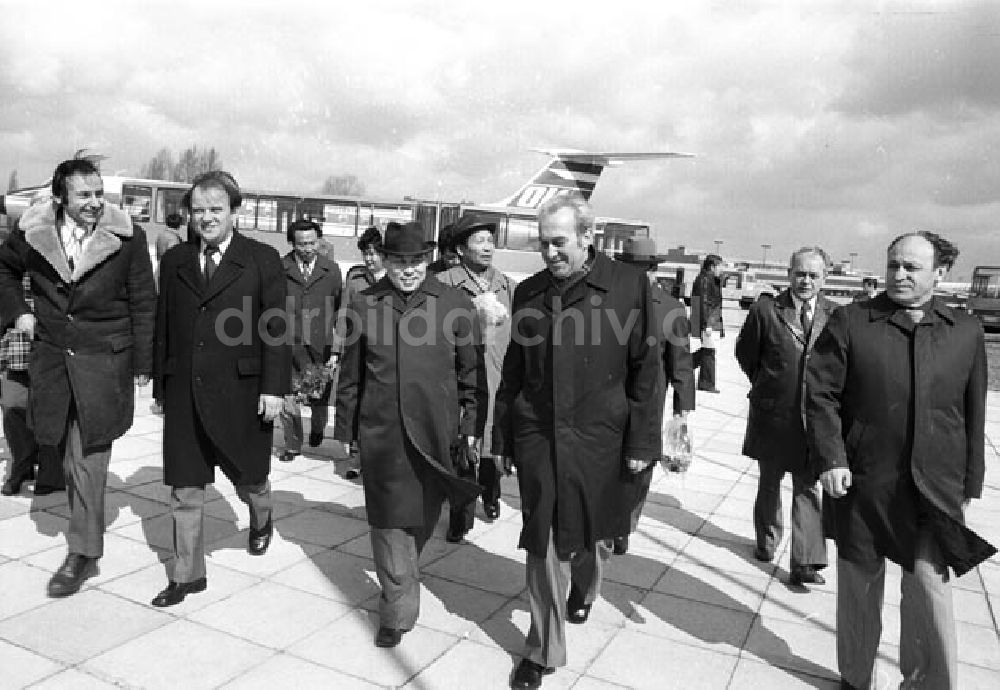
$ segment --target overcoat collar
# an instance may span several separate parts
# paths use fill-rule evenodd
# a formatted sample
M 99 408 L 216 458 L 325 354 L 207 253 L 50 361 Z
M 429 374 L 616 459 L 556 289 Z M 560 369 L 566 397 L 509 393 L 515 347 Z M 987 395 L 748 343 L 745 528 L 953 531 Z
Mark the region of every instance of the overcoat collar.
M 396 311 L 402 314 L 409 310 L 422 306 L 426 301 L 428 295 L 436 297 L 440 296 L 444 284 L 428 275 L 409 300 L 404 300 L 386 275 L 363 292 L 375 301 L 384 301 L 391 304 Z
M 891 300 L 884 291 L 867 302 L 870 321 L 888 321 L 905 330 L 913 329 L 913 323 L 905 313 L 905 309 Z M 932 297 L 931 301 L 921 307 L 927 316 L 920 324 L 933 323 L 942 320 L 951 325 L 955 323 L 956 317 L 953 309 L 947 305 L 939 297 Z
M 53 203 L 29 207 L 21 217 L 20 226 L 24 230 L 25 241 L 48 262 L 64 282 L 78 281 L 121 248 L 123 238 L 131 238 L 133 234 L 133 223 L 127 213 L 110 204 L 105 203 L 104 210 L 89 239 L 86 243 L 73 271 L 71 271 L 57 226 L 57 205 Z
M 483 292 L 481 285 L 470 273 L 464 265 L 460 265 L 448 269 L 443 275 L 447 277 L 447 283 L 455 287 L 460 288 L 475 296 Z M 497 291 L 503 289 L 505 283 L 503 273 L 490 265 L 482 275 L 489 291 Z
M 206 287 L 202 273 L 198 245 L 192 242 L 183 245 L 187 255 L 178 268 L 179 279 L 201 296 L 202 303 L 208 302 L 239 277 L 246 265 L 251 262 L 250 241 L 233 229 L 231 244 L 223 256 L 210 284 Z
M 588 293 L 581 287 L 587 285 L 603 293 L 608 293 L 613 278 L 612 274 L 615 268 L 611 259 L 606 256 L 603 252 L 595 251 L 593 262 L 589 271 L 563 295 L 562 303 L 564 308 L 569 306 L 581 300 Z M 529 298 L 554 289 L 548 268 L 534 275 L 534 280 L 526 281 L 525 289 Z

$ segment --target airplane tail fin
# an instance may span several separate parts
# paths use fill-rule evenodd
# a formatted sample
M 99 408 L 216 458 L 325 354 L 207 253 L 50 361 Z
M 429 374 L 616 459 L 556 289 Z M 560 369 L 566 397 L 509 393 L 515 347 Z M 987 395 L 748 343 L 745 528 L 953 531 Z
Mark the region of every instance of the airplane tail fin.
M 626 161 L 692 157 L 692 154 L 669 152 L 639 152 L 635 153 L 591 152 L 567 149 L 531 149 L 550 156 L 550 161 L 519 189 L 510 196 L 491 205 L 534 210 L 558 194 L 576 193 L 588 201 L 604 168 L 619 165 Z

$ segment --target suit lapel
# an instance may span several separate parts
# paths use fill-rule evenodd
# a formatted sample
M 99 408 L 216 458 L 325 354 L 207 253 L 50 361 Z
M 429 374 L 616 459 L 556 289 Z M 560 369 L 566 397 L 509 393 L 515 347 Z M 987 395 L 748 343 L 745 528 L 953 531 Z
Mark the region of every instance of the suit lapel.
M 195 244 L 188 243 L 184 245 L 188 256 L 179 264 L 177 273 L 179 280 L 185 284 L 196 294 L 201 295 L 204 288 L 202 273 L 199 258 L 199 253 Z
M 122 242 L 115 234 L 102 227 L 98 226 L 84 244 L 83 249 L 72 273 L 72 280 L 77 281 L 109 257 L 120 250 Z
M 817 338 L 824 328 L 831 314 L 839 305 L 831 301 L 820 295 L 817 299 L 816 308 L 809 340 L 809 348 L 812 348 Z

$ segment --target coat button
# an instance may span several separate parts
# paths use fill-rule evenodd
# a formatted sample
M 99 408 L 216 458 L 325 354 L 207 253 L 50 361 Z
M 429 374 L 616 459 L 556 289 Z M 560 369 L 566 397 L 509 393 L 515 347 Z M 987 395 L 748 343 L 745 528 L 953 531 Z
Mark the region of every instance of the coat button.
M 195 382 L 196 384 L 200 384 L 202 383 L 202 379 L 200 376 L 196 376 L 195 378 Z
M 67 317 L 68 321 L 72 322 L 73 320 L 74 322 L 74 318 L 72 314 L 68 314 Z
M 201 306 L 199 310 L 201 312 L 205 312 L 207 311 L 207 307 L 205 306 Z
M 75 354 L 74 350 L 71 348 L 67 348 L 66 350 L 66 354 L 70 356 L 74 356 Z

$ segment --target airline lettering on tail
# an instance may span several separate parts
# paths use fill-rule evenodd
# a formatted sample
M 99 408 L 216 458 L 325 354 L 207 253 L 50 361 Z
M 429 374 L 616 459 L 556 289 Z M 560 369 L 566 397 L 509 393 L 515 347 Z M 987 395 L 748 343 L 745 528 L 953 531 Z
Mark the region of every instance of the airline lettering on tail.
M 560 193 L 565 193 L 569 190 L 553 186 L 533 185 L 529 185 L 522 190 L 513 200 L 512 205 L 521 208 L 537 208 L 555 196 Z

